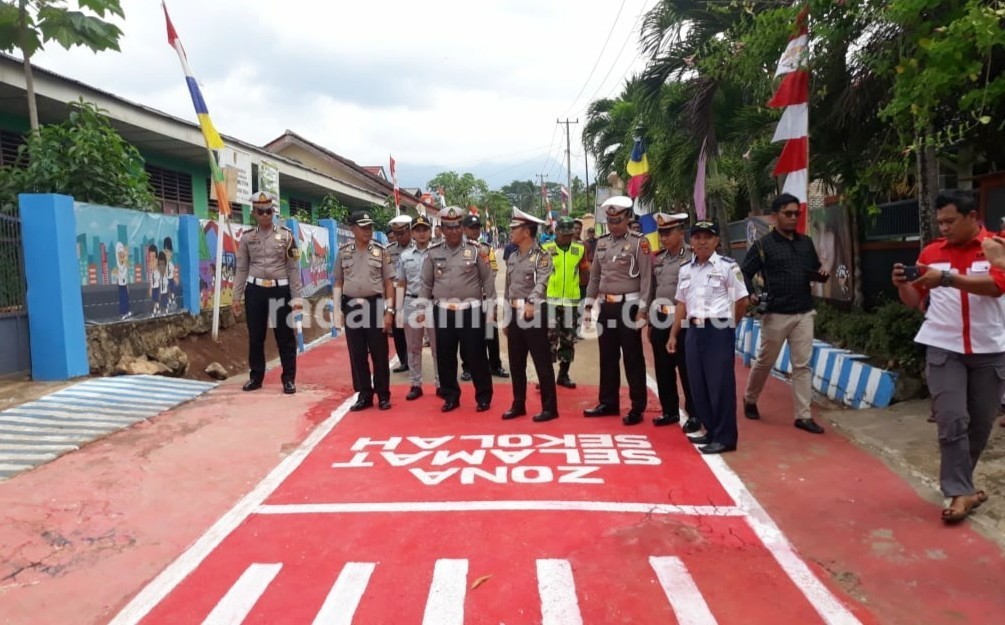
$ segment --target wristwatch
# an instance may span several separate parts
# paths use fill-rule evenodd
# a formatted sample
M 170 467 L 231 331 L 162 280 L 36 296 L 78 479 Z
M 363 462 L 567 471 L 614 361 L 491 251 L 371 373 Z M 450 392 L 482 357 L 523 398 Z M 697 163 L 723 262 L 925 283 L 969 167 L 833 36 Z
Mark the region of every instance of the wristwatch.
M 945 270 L 941 272 L 941 276 L 939 284 L 942 287 L 951 287 L 952 281 L 952 275 L 950 271 Z
M 395 310 L 394 308 L 390 306 L 386 306 L 385 309 L 385 313 L 389 313 L 393 315 L 397 312 Z

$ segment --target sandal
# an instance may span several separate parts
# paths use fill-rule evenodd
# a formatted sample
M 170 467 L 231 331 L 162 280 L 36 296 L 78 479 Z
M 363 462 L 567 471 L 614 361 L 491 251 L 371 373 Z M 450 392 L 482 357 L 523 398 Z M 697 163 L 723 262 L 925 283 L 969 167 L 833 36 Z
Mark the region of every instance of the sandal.
M 969 496 L 958 496 L 953 498 L 949 507 L 943 509 L 941 517 L 943 522 L 947 524 L 953 524 L 961 522 L 969 516 L 977 506 L 978 507 L 982 502 L 977 494 Z
M 972 506 L 972 510 L 978 509 L 982 504 L 988 500 L 988 496 L 984 490 L 980 490 L 975 492 L 974 496 L 976 497 L 976 500 Z

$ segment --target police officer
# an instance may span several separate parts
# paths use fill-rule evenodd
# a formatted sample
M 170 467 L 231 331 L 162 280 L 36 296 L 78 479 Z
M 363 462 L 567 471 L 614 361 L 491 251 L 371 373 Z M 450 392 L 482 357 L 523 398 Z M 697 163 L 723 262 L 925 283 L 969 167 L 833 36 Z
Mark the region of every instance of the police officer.
M 554 270 L 549 279 L 547 295 L 549 307 L 554 316 L 554 323 L 549 335 L 553 360 L 560 364 L 556 382 L 559 386 L 575 389 L 576 385 L 569 376 L 569 370 L 575 355 L 575 344 L 579 327 L 579 305 L 581 297 L 581 286 L 583 277 L 589 275 L 589 263 L 586 257 L 586 249 L 582 243 L 575 240 L 576 223 L 571 217 L 563 216 L 556 221 L 556 239 L 543 244 L 543 248 L 551 257 Z
M 411 237 L 411 245 L 401 253 L 397 275 L 397 287 L 401 295 L 398 299 L 403 301 L 403 309 L 399 312 L 407 342 L 408 356 L 408 368 L 411 387 L 405 399 L 409 401 L 422 397 L 422 351 L 424 338 L 428 335 L 433 357 L 435 380 L 438 396 L 440 386 L 437 368 L 435 333 L 432 328 L 431 319 L 424 319 L 423 323 L 417 322 L 417 317 L 424 312 L 417 304 L 421 287 L 421 273 L 424 260 L 429 251 L 431 234 L 431 223 L 425 215 L 421 214 L 410 223 Z
M 477 244 L 482 258 L 489 264 L 494 278 L 498 271 L 498 265 L 494 249 L 488 244 L 480 240 L 482 224 L 478 216 L 470 214 L 463 218 L 461 222 L 464 233 L 465 239 Z M 489 366 L 491 375 L 502 378 L 510 378 L 509 373 L 502 367 L 499 338 L 495 328 L 486 325 L 487 331 L 486 343 Z M 461 356 L 462 370 L 461 381 L 471 381 L 471 374 L 463 354 Z
M 390 228 L 389 245 L 385 248 L 391 260 L 393 272 L 397 275 L 400 263 L 400 256 L 411 244 L 411 237 L 410 224 L 412 220 L 410 216 L 403 214 L 390 220 L 389 224 Z M 399 361 L 399 366 L 393 369 L 392 373 L 401 373 L 407 371 L 409 367 L 407 344 L 404 329 L 400 324 L 396 323 L 392 332 L 396 351 Z M 403 302 L 395 301 L 400 306 Z
M 699 221 L 690 228 L 694 260 L 682 267 L 675 297 L 677 302 L 673 327 L 665 349 L 672 353 L 677 353 L 681 329 L 686 327 L 686 355 L 691 399 L 698 418 L 705 430 L 704 434 L 689 438 L 703 454 L 718 454 L 736 449 L 738 436 L 736 422 L 736 388 L 734 367 L 735 327 L 745 311 L 748 293 L 741 270 L 735 260 L 720 255 L 715 251 L 719 241 L 718 227 L 713 222 Z
M 237 271 L 232 299 L 232 312 L 239 317 L 242 313 L 242 306 L 246 306 L 248 319 L 250 380 L 242 386 L 244 391 L 253 391 L 261 388 L 265 372 L 264 344 L 267 327 L 272 324 L 281 361 L 283 392 L 290 395 L 296 392 L 296 343 L 294 330 L 290 322 L 291 310 L 301 310 L 302 285 L 299 264 L 299 249 L 293 232 L 288 228 L 274 223 L 274 197 L 267 193 L 261 192 L 253 195 L 250 201 L 257 227 L 242 236 L 237 257 Z M 270 313 L 274 308 L 276 316 L 270 319 Z M 279 308 L 272 307 L 272 302 L 279 302 Z
M 531 418 L 536 422 L 549 421 L 558 417 L 555 380 L 548 343 L 548 315 L 545 304 L 548 281 L 552 271 L 552 256 L 536 244 L 537 227 L 545 222 L 514 207 L 510 230 L 513 242 L 518 246 L 507 261 L 505 284 L 505 297 L 508 310 L 505 329 L 508 340 L 509 359 L 512 370 L 513 404 L 501 417 L 506 420 L 526 415 L 527 355 L 531 355 L 540 384 L 542 411 Z
M 458 408 L 461 393 L 457 377 L 457 358 L 458 346 L 464 352 L 473 377 L 478 413 L 490 409 L 493 392 L 491 375 L 486 356 L 485 329 L 482 323 L 482 310 L 487 306 L 489 323 L 493 323 L 496 292 L 492 270 L 475 243 L 464 240 L 460 223 L 465 211 L 454 205 L 441 210 L 439 215 L 444 239 L 443 243 L 431 246 L 423 264 L 419 305 L 432 301 L 436 337 L 437 365 L 444 404 L 440 410 L 448 412 Z
M 350 408 L 353 412 L 373 407 L 373 397 L 376 392 L 380 411 L 391 408 L 389 382 L 388 343 L 386 335 L 390 333 L 395 315 L 392 279 L 393 273 L 390 258 L 384 248 L 373 240 L 373 221 L 369 211 L 357 211 L 351 215 L 350 222 L 354 240 L 339 249 L 335 265 L 334 278 L 335 326 L 344 328 L 350 356 L 353 387 L 358 393 L 357 401 Z M 368 354 L 372 360 L 373 368 L 372 380 Z
M 623 357 L 625 371 L 631 398 L 631 410 L 622 418 L 624 425 L 634 425 L 642 422 L 647 402 L 646 371 L 642 345 L 641 329 L 646 323 L 652 276 L 650 249 L 647 240 L 641 234 L 629 232 L 628 228 L 633 200 L 624 196 L 615 196 L 602 203 L 610 233 L 598 239 L 586 300 L 584 324 L 589 324 L 592 305 L 599 304 L 599 321 L 600 381 L 598 406 L 584 411 L 586 417 L 614 416 L 620 414 L 619 399 L 620 381 L 619 356 Z
M 679 423 L 680 402 L 677 383 L 677 371 L 680 375 L 688 418 L 683 428 L 686 433 L 697 432 L 701 426 L 696 417 L 690 396 L 685 354 L 686 330 L 681 329 L 677 341 L 677 353 L 671 354 L 666 349 L 674 316 L 677 288 L 681 266 L 693 261 L 693 251 L 684 241 L 684 230 L 688 221 L 688 213 L 667 214 L 658 212 L 655 216 L 661 249 L 653 255 L 653 295 L 650 299 L 650 330 L 649 338 L 653 349 L 655 374 L 662 411 L 661 415 L 653 420 L 654 425 L 661 426 Z

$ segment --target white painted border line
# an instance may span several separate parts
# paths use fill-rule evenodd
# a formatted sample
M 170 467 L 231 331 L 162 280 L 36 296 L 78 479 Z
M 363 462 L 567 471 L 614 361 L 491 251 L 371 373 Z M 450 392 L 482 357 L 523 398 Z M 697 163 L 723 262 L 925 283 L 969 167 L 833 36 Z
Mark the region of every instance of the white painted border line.
M 108 625 L 133 625 L 139 622 L 183 580 L 196 569 L 213 550 L 263 503 L 268 496 L 299 467 L 307 456 L 318 444 L 344 418 L 355 399 L 353 394 L 332 413 L 330 417 L 314 429 L 295 451 L 285 458 L 249 493 L 227 512 L 189 548 L 140 591 L 114 618 Z
M 287 504 L 260 505 L 252 512 L 264 515 L 309 514 L 382 513 L 455 512 L 504 511 L 563 511 L 629 513 L 665 515 L 732 517 L 747 515 L 742 508 L 730 506 L 693 506 L 638 502 L 565 501 L 549 500 L 487 500 L 483 501 L 456 501 L 345 503 Z
M 436 561 L 429 593 L 425 608 L 422 625 L 464 625 L 464 604 L 467 586 L 468 564 L 467 559 L 440 559 Z
M 796 552 L 779 528 L 721 456 L 699 454 L 724 489 L 742 511 L 747 513 L 746 521 L 782 569 L 802 592 L 811 605 L 828 625 L 862 625 L 846 606 L 818 579 Z M 658 392 L 658 386 L 654 378 L 647 373 L 647 386 L 654 392 Z
M 688 570 L 680 559 L 676 557 L 660 557 L 650 556 L 649 561 L 651 566 L 656 573 L 660 583 L 669 602 L 679 625 L 716 625 L 717 621 L 712 614 L 708 605 Z
M 283 567 L 281 563 L 274 563 L 266 564 L 256 563 L 251 565 L 245 570 L 237 581 L 217 604 L 203 622 L 203 625 L 240 625 L 250 613 L 262 595 Z
M 571 566 L 567 560 L 559 559 L 539 559 L 536 563 L 539 595 L 541 603 L 542 615 L 542 625 L 584 625 L 576 591 L 575 583 Z
M 312 625 L 352 625 L 353 618 L 375 568 L 376 563 L 365 563 L 349 562 L 343 567 L 314 620 Z

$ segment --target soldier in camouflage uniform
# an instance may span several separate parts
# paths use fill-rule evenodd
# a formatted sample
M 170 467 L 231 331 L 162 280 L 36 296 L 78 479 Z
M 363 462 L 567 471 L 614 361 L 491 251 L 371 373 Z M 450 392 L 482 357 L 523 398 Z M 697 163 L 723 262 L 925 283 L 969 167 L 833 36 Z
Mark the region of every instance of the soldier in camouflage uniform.
M 575 222 L 571 217 L 564 216 L 559 218 L 556 224 L 556 239 L 541 246 L 551 257 L 554 269 L 549 279 L 547 292 L 548 302 L 554 318 L 549 333 L 553 361 L 559 362 L 556 384 L 573 390 L 576 386 L 569 376 L 569 369 L 575 355 L 575 344 L 579 327 L 579 307 L 583 277 L 589 275 L 589 263 L 584 245 L 574 240 Z

